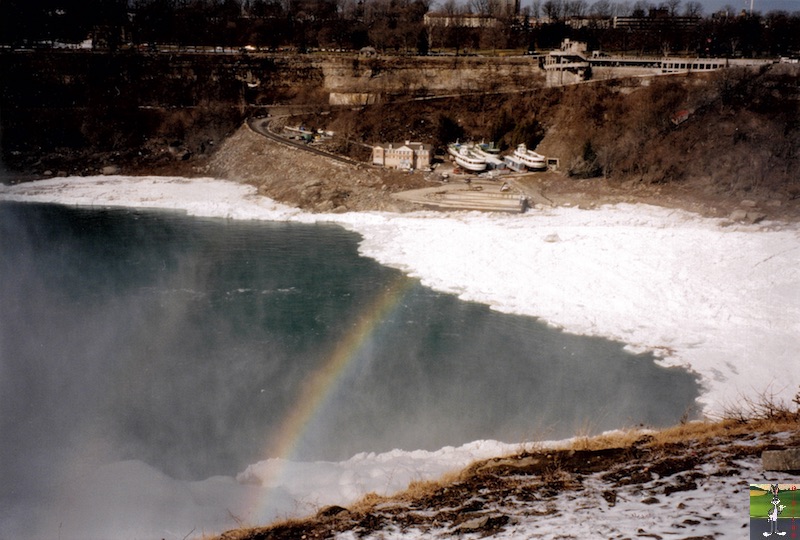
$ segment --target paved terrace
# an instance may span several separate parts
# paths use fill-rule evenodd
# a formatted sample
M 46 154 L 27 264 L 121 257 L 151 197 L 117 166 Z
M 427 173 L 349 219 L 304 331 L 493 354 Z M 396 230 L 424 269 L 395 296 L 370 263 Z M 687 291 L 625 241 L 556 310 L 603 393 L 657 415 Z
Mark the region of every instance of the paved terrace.
M 528 206 L 526 197 L 509 183 L 505 192 L 501 190 L 504 185 L 504 180 L 471 180 L 469 184 L 455 179 L 453 182 L 425 188 L 398 193 L 393 196 L 399 200 L 415 203 L 426 207 L 451 210 L 468 210 L 502 212 L 519 213 L 524 212 Z

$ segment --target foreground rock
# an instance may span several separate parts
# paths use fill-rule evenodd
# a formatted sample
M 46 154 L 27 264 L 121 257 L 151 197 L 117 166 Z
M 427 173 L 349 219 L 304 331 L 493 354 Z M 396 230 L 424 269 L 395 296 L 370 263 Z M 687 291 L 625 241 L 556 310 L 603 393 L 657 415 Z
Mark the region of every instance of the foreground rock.
M 772 471 L 788 471 L 800 473 L 800 447 L 781 450 L 770 450 L 763 452 L 762 456 L 763 466 L 765 470 Z

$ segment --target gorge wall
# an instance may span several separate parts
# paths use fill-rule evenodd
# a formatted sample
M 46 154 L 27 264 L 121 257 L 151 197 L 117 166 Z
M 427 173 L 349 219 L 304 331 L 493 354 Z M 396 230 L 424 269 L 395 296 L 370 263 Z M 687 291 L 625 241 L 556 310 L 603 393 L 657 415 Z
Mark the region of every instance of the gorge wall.
M 485 59 L 476 57 L 361 57 L 355 53 L 328 55 L 302 55 L 189 52 L 180 50 L 102 52 L 96 51 L 0 51 L 0 69 L 4 75 L 0 87 L 3 162 L 12 169 L 42 168 L 41 156 L 85 151 L 84 160 L 99 152 L 134 159 L 155 159 L 160 153 L 183 156 L 205 152 L 242 124 L 243 118 L 264 113 L 266 108 L 278 104 L 328 107 L 330 103 L 345 105 L 389 101 L 403 98 L 476 92 L 511 91 L 541 86 L 544 76 L 535 59 L 523 57 Z
M 418 57 L 360 58 L 334 57 L 314 62 L 324 75 L 324 90 L 332 94 L 332 104 L 336 104 L 336 97 L 355 94 L 371 96 L 372 100 L 418 97 L 465 93 L 500 92 L 515 92 L 542 87 L 544 80 L 544 73 L 537 60 L 531 57 L 518 56 L 486 59 L 477 57 Z

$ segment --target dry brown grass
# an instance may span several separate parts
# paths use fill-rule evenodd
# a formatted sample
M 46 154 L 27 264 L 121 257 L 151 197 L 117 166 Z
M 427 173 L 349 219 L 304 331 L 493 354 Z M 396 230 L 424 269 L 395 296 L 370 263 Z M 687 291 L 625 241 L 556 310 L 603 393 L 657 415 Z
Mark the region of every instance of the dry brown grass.
M 355 523 L 363 527 L 381 527 L 370 519 L 390 508 L 417 507 L 434 507 L 438 504 L 453 505 L 461 497 L 471 498 L 479 485 L 483 490 L 491 481 L 503 482 L 502 475 L 537 475 L 541 486 L 557 490 L 573 488 L 576 463 L 583 468 L 592 460 L 596 460 L 594 468 L 577 471 L 582 473 L 623 465 L 644 448 L 652 459 L 664 458 L 672 464 L 686 445 L 705 447 L 709 452 L 718 445 L 722 447 L 743 437 L 761 433 L 800 432 L 800 392 L 790 403 L 779 403 L 771 393 L 741 400 L 737 408 L 726 411 L 722 418 L 680 423 L 675 426 L 658 430 L 635 429 L 623 430 L 592 436 L 579 436 L 558 447 L 531 442 L 521 453 L 477 462 L 460 471 L 448 474 L 436 480 L 419 480 L 411 482 L 406 490 L 389 497 L 370 493 L 346 509 L 337 507 L 322 508 L 316 516 L 306 519 L 289 519 L 258 529 L 240 529 L 220 535 L 214 540 L 251 540 L 271 538 L 293 538 L 295 534 L 311 532 L 311 536 L 335 530 L 343 530 Z
M 766 391 L 753 397 L 743 396 L 736 406 L 727 407 L 719 418 L 688 422 L 682 422 L 674 426 L 657 430 L 622 430 L 594 436 L 577 436 L 566 448 L 574 450 L 600 450 L 610 448 L 624 448 L 639 443 L 644 447 L 657 448 L 661 446 L 689 441 L 704 441 L 717 438 L 730 438 L 755 432 L 768 433 L 796 430 L 800 427 L 800 392 L 788 403 L 780 401 L 772 391 Z
M 422 495 L 430 493 L 458 481 L 461 476 L 461 472 L 445 474 L 443 477 L 433 480 L 415 480 L 411 482 L 406 490 L 402 491 L 399 495 L 400 498 L 412 500 Z
M 634 430 L 623 430 L 602 434 L 595 436 L 577 436 L 566 448 L 576 450 L 585 450 L 590 451 L 631 446 L 650 431 L 636 429 Z
M 405 502 L 419 500 L 429 496 L 458 482 L 462 481 L 468 470 L 468 469 L 448 473 L 437 479 L 429 480 L 415 480 L 411 482 L 405 490 L 397 493 L 390 497 L 383 497 L 373 494 L 369 494 L 354 504 L 352 508 L 360 512 L 368 512 L 372 510 L 380 504 L 384 504 L 388 502 Z
M 609 449 L 629 448 L 637 445 L 652 450 L 658 450 L 670 445 L 692 442 L 704 443 L 713 439 L 728 440 L 754 433 L 771 433 L 800 430 L 800 394 L 792 400 L 798 407 L 778 403 L 773 396 L 762 396 L 756 400 L 742 400 L 748 408 L 729 413 L 722 419 L 687 422 L 659 430 L 637 429 L 620 430 L 593 436 L 579 436 L 567 442 L 563 446 L 551 447 L 533 443 L 526 448 L 524 455 L 547 454 L 558 450 L 597 451 Z M 434 480 L 412 482 L 407 489 L 390 498 L 369 494 L 352 506 L 351 511 L 358 513 L 368 513 L 380 504 L 405 502 L 423 499 L 456 483 L 466 481 L 469 477 L 482 469 L 482 463 L 476 463 L 459 472 L 449 474 L 441 478 Z M 519 455 L 505 456 L 509 460 L 518 459 Z M 556 469 L 552 474 L 559 474 Z
M 377 506 L 390 500 L 389 497 L 379 495 L 373 492 L 366 494 L 366 495 L 351 505 L 349 509 L 351 513 L 360 514 L 366 514 Z M 411 484 L 408 489 L 411 490 Z

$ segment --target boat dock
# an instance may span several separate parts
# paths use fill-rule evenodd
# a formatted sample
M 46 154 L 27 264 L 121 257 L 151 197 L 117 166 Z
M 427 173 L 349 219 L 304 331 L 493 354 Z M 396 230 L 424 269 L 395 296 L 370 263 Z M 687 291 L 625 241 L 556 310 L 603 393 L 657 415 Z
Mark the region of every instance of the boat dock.
M 519 213 L 524 212 L 527 208 L 527 198 L 519 191 L 500 181 L 472 180 L 468 183 L 460 184 L 455 182 L 440 185 L 433 187 L 402 192 L 392 195 L 397 199 L 415 203 L 426 207 L 447 210 L 466 210 L 496 212 Z

